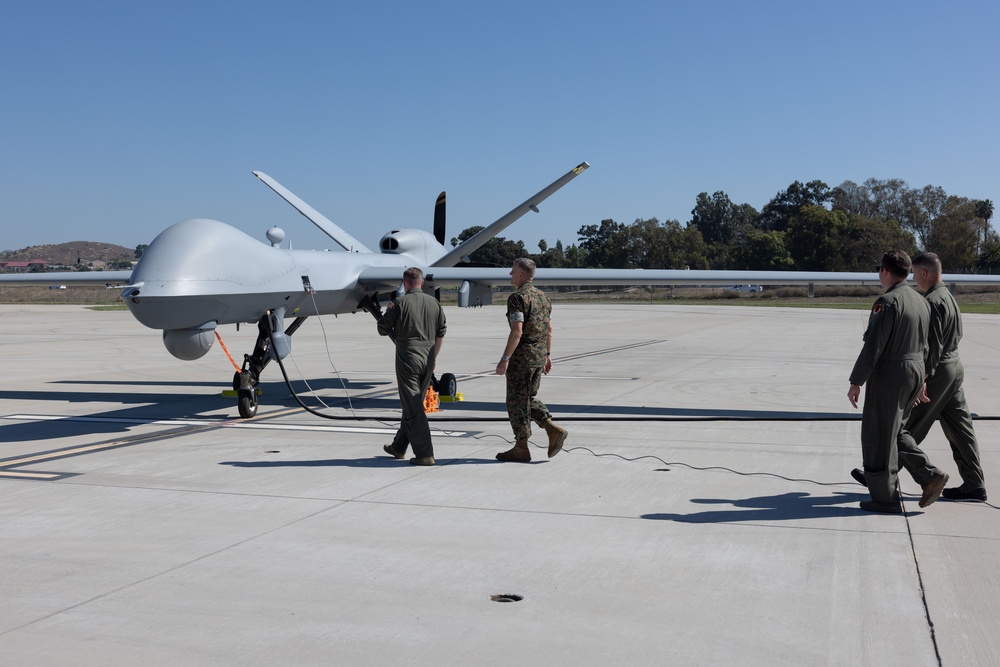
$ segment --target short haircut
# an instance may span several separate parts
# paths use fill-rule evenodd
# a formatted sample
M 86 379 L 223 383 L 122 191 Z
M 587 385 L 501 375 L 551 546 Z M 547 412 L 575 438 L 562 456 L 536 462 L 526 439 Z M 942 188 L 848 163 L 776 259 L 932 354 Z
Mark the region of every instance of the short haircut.
M 415 282 L 420 282 L 423 278 L 423 273 L 421 269 L 417 267 L 408 267 L 404 272 L 403 277 L 404 281 Z
M 536 270 L 536 265 L 534 261 L 529 258 L 520 257 L 514 260 L 513 265 L 519 267 L 526 272 L 529 278 L 533 278 Z
M 914 258 L 912 263 L 915 268 L 919 268 L 927 270 L 933 274 L 941 274 L 942 270 L 942 265 L 939 256 L 931 252 L 922 252 Z
M 907 253 L 901 250 L 892 250 L 884 254 L 881 263 L 882 267 L 895 277 L 904 279 L 909 276 L 912 264 L 910 259 Z

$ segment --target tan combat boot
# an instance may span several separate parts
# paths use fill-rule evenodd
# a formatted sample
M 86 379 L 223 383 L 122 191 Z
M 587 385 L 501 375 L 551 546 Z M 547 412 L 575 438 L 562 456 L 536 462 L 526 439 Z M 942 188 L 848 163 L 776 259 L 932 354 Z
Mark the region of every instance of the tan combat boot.
M 549 439 L 548 456 L 550 459 L 560 452 L 568 435 L 568 431 L 558 426 L 549 418 L 543 425 Z
M 501 452 L 496 455 L 497 460 L 503 461 L 520 462 L 531 462 L 531 457 L 527 440 L 517 440 L 513 448 L 505 452 Z

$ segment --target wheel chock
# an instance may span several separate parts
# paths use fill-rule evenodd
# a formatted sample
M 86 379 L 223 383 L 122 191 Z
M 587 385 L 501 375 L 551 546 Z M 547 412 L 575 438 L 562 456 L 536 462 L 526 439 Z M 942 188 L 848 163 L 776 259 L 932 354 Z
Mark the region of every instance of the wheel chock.
M 462 393 L 458 393 L 454 396 L 448 395 L 440 395 L 438 399 L 442 402 L 458 402 L 464 400 L 464 396 Z
M 221 395 L 223 397 L 227 397 L 231 398 L 234 397 L 238 397 L 238 390 L 222 390 Z M 263 392 L 261 387 L 256 387 L 256 396 L 262 396 Z

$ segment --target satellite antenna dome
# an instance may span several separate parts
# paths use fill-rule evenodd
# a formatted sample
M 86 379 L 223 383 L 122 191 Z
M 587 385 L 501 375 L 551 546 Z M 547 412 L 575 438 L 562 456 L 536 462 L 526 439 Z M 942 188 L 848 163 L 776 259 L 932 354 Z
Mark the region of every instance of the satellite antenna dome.
M 285 233 L 280 227 L 275 226 L 267 231 L 266 236 L 272 247 L 279 247 L 285 237 Z

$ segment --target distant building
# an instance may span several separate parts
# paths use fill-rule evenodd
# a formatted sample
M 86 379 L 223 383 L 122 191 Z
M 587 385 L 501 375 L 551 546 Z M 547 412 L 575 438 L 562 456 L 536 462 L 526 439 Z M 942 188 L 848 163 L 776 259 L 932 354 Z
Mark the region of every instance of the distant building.
M 10 273 L 19 273 L 30 272 L 35 269 L 45 269 L 50 263 L 39 260 L 31 260 L 26 262 L 20 261 L 0 261 L 0 271 Z

